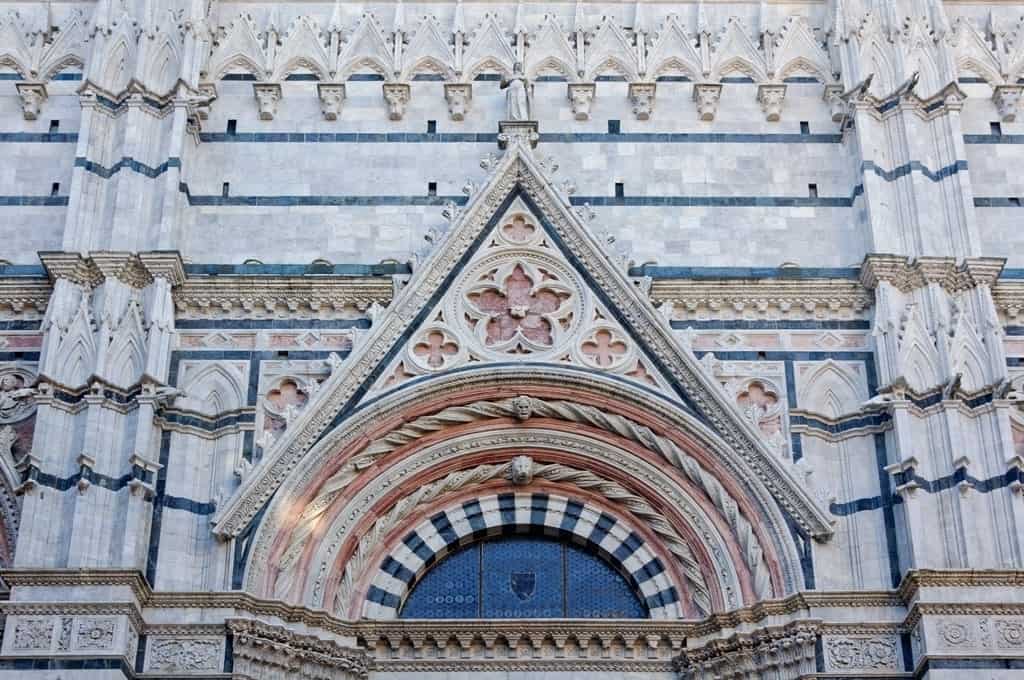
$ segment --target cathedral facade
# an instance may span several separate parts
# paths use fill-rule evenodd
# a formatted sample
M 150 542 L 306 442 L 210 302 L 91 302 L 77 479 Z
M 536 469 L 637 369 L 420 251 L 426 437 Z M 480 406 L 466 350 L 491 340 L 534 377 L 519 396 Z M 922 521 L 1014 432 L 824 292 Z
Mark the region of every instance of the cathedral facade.
M 1024 5 L 998 0 L 807 0 L 469 1 L 15 0 L 0 6 L 0 679 L 485 680 L 901 678 L 1008 680 L 1024 676 L 1024 316 Z

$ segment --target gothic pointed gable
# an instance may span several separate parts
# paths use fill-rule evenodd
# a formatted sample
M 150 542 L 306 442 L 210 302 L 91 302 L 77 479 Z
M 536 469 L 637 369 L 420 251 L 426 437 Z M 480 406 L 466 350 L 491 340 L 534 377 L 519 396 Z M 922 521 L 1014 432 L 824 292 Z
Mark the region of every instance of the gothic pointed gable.
M 496 15 L 488 12 L 474 31 L 470 34 L 464 60 L 464 76 L 466 80 L 473 80 L 476 75 L 487 70 L 495 71 L 508 75 L 512 73 L 516 55 Z
M 650 52 L 647 57 L 647 73 L 649 78 L 656 79 L 663 75 L 682 75 L 699 82 L 702 74 L 701 58 L 696 49 L 694 39 L 690 36 L 678 15 L 670 14 L 659 29 Z
M 808 534 L 826 536 L 832 532 L 825 514 L 772 455 L 755 430 L 730 404 L 718 386 L 703 372 L 694 356 L 678 344 L 669 328 L 564 198 L 553 188 L 529 150 L 515 141 L 494 169 L 486 185 L 473 197 L 443 240 L 435 247 L 347 361 L 326 380 L 315 398 L 268 451 L 215 518 L 215 531 L 222 536 L 238 536 L 250 524 L 289 474 L 318 442 L 345 422 L 372 390 L 381 388 L 386 375 L 411 344 L 423 343 L 418 359 L 421 371 L 433 368 L 462 351 L 450 345 L 454 336 L 435 324 L 467 324 L 476 339 L 469 347 L 482 355 L 482 360 L 498 361 L 487 353 L 508 352 L 506 362 L 527 362 L 529 352 L 555 363 L 562 355 L 555 345 L 584 321 L 601 323 L 581 307 L 582 320 L 574 319 L 562 309 L 566 289 L 575 278 L 594 296 L 596 310 L 609 315 L 607 337 L 582 337 L 607 350 L 615 342 L 632 343 L 673 393 L 680 412 L 686 412 L 694 427 L 721 442 L 737 475 L 764 481 L 775 502 Z M 552 255 L 545 258 L 534 250 L 488 270 L 487 247 L 516 249 L 515 236 L 496 234 L 494 228 L 514 225 L 516 215 L 530 216 Z M 443 315 L 445 296 L 456 290 L 463 292 L 469 319 Z M 517 296 L 544 296 L 543 302 L 516 298 L 509 303 L 509 281 L 514 283 Z
M 450 65 L 454 63 L 454 57 L 448 39 L 435 18 L 430 16 L 425 16 L 412 35 L 409 46 L 403 54 L 402 80 L 408 80 L 419 74 L 440 75 L 450 79 L 454 76 Z
M 638 68 L 635 51 L 623 29 L 609 17 L 604 17 L 595 31 L 586 52 L 585 80 L 592 81 L 598 76 L 610 73 L 623 76 L 630 81 L 636 80 Z
M 368 70 L 388 78 L 392 77 L 394 68 L 391 47 L 375 16 L 371 14 L 363 14 L 352 35 L 348 37 L 339 59 L 338 80 L 344 80 L 355 73 L 364 73 Z
M 571 79 L 576 78 L 576 54 L 555 17 L 549 14 L 545 14 L 534 36 L 531 37 L 529 49 L 526 56 L 526 72 L 532 77 L 539 75 L 561 75 Z
M 751 38 L 746 27 L 738 17 L 731 17 L 715 41 L 713 48 L 713 77 L 718 79 L 739 73 L 750 78 L 756 82 L 763 82 L 768 79 L 762 54 Z

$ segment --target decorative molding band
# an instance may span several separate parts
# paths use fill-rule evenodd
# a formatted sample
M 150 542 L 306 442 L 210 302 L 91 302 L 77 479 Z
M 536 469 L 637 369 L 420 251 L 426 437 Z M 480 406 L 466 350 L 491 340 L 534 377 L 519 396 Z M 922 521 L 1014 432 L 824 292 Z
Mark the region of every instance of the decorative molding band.
M 170 168 L 181 168 L 181 159 L 176 157 L 170 157 L 158 166 L 152 167 L 129 156 L 125 156 L 112 166 L 108 167 L 81 157 L 75 157 L 74 162 L 74 167 L 80 167 L 89 172 L 105 179 L 109 179 L 123 169 L 127 169 L 152 179 L 158 178 Z
M 395 293 L 395 284 L 390 277 L 374 276 L 346 277 L 326 277 L 278 276 L 270 277 L 236 276 L 230 277 L 189 277 L 173 294 L 177 313 L 180 318 L 243 317 L 277 316 L 281 312 L 295 316 L 311 316 L 319 319 L 360 317 L 370 310 L 388 305 Z
M 726 320 L 754 318 L 763 319 L 865 319 L 874 302 L 873 294 L 858 282 L 846 279 L 800 279 L 790 280 L 738 279 L 708 280 L 684 278 L 663 279 L 657 277 L 650 282 L 649 296 L 665 317 L 672 321 L 681 321 L 712 318 Z

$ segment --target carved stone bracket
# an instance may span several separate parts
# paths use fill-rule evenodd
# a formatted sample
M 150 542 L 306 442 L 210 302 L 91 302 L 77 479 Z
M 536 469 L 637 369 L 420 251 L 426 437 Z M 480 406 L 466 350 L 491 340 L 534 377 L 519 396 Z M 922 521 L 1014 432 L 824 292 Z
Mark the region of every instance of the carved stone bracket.
M 844 89 L 843 84 L 827 84 L 824 88 L 823 99 L 829 106 L 832 121 L 837 123 L 841 122 L 846 115 L 847 111 L 847 102 L 843 99 Z
M 1017 85 L 1013 84 L 1009 85 L 1004 85 L 995 86 L 992 98 L 1000 117 L 1003 122 L 1011 123 L 1016 121 L 1020 105 L 1021 98 L 1024 93 L 1024 85 Z
M 505 149 L 511 144 L 519 143 L 530 148 L 535 148 L 539 140 L 538 125 L 537 121 L 499 121 L 499 128 L 498 143 L 500 149 Z
M 210 82 L 208 83 L 200 83 L 198 87 L 199 94 L 201 95 L 201 102 L 196 105 L 196 112 L 200 120 L 208 120 L 212 102 L 216 100 L 218 95 L 215 83 Z
M 776 122 L 780 120 L 784 101 L 787 89 L 786 84 L 760 84 L 758 88 L 757 98 L 768 122 Z
M 868 289 L 875 289 L 881 281 L 887 282 L 904 293 L 935 283 L 950 293 L 971 289 L 979 285 L 993 286 L 1005 265 L 1005 258 L 969 258 L 960 263 L 949 257 L 922 257 L 910 259 L 903 256 L 880 254 L 870 254 L 865 257 L 861 270 L 861 283 Z
M 403 118 L 408 105 L 411 99 L 411 86 L 407 83 L 384 83 L 382 86 L 383 97 L 387 106 L 389 119 L 393 121 L 397 121 Z
M 629 98 L 632 104 L 632 109 L 634 114 L 638 120 L 649 120 L 654 110 L 656 87 L 656 83 L 652 82 L 629 83 Z
M 574 117 L 578 121 L 589 120 L 592 105 L 596 92 L 596 83 L 569 83 L 567 89 L 568 97 Z
M 257 101 L 259 120 L 273 120 L 277 112 L 279 102 L 282 96 L 281 84 L 277 83 L 253 83 L 254 96 Z
M 21 100 L 23 116 L 25 120 L 36 120 L 40 113 L 42 105 L 48 97 L 46 86 L 44 82 L 20 82 L 15 85 Z
M 469 110 L 472 98 L 472 83 L 444 83 L 444 90 L 445 98 L 448 104 L 449 114 L 452 121 L 463 121 Z
M 700 121 L 713 121 L 715 117 L 723 86 L 719 83 L 696 83 L 693 89 L 693 98 L 696 103 Z
M 330 121 L 336 121 L 341 112 L 342 105 L 346 97 L 346 91 L 344 83 L 317 83 L 318 96 L 321 103 L 321 109 L 324 119 Z

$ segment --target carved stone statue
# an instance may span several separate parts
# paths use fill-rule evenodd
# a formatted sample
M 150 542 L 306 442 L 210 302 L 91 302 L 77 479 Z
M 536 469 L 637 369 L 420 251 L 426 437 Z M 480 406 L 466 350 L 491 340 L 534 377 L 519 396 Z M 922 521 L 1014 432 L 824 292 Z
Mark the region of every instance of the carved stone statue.
M 7 374 L 0 377 L 0 423 L 10 423 L 18 421 L 30 415 L 33 409 L 30 399 L 35 393 L 34 389 L 24 387 L 25 381 L 21 376 L 14 374 Z
M 532 120 L 532 86 L 524 74 L 522 63 L 517 61 L 511 78 L 501 80 L 500 88 L 506 90 L 506 120 L 513 121 L 525 121 Z

